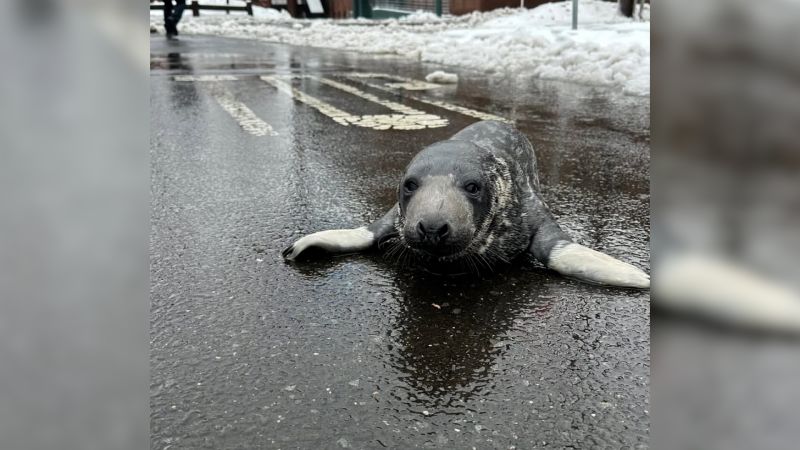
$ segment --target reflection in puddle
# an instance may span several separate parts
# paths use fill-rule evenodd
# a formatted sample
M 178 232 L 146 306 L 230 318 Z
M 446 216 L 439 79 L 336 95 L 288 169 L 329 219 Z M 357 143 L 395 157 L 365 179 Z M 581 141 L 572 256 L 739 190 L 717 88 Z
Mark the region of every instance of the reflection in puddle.
M 536 278 L 535 268 L 524 265 L 508 272 L 480 278 L 472 276 L 443 277 L 411 270 L 398 274 L 396 279 L 398 310 L 391 330 L 386 331 L 390 342 L 390 364 L 401 374 L 400 379 L 409 389 L 392 393 L 399 400 L 432 409 L 429 413 L 434 414 L 436 408 L 454 408 L 478 395 L 492 383 L 492 368 L 507 349 L 506 335 L 520 315 L 532 313 L 544 317 L 553 304 L 553 297 L 545 294 L 547 287 L 541 284 L 539 291 L 530 281 Z

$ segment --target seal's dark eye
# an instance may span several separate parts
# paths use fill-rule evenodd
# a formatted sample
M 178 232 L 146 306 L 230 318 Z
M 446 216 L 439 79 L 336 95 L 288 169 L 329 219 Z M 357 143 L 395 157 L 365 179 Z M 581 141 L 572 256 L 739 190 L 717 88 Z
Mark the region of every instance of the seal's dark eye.
M 479 192 L 480 190 L 480 186 L 476 183 L 468 183 L 468 184 L 464 186 L 465 191 L 466 191 L 471 194 L 475 194 Z
M 412 180 L 409 180 L 405 182 L 404 187 L 406 191 L 411 192 L 415 191 L 418 187 L 417 183 Z

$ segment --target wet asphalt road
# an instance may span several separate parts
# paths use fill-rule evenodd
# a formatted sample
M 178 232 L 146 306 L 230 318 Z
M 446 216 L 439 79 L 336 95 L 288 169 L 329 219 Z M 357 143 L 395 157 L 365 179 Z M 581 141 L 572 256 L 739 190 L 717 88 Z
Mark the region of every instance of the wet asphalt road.
M 649 293 L 587 285 L 559 277 L 531 261 L 520 261 L 515 267 L 477 277 L 444 278 L 399 267 L 378 255 L 354 255 L 297 265 L 283 263 L 279 251 L 302 234 L 323 229 L 360 226 L 378 218 L 393 204 L 396 185 L 405 165 L 420 148 L 447 137 L 478 119 L 407 98 L 410 94 L 509 118 L 531 139 L 538 154 L 544 196 L 564 227 L 580 242 L 649 269 L 649 98 L 625 97 L 602 89 L 523 78 L 488 77 L 460 70 L 460 84 L 422 91 L 383 91 L 359 85 L 342 73 L 383 73 L 418 79 L 439 67 L 400 59 L 192 35 L 171 43 L 156 35 L 151 41 L 151 444 L 153 448 L 598 448 L 647 447 L 649 439 Z M 416 130 L 381 130 L 342 124 L 257 77 L 289 74 L 326 77 L 446 119 L 448 126 Z M 298 90 L 353 114 L 385 114 L 385 107 L 319 83 L 319 78 L 287 79 Z M 174 75 L 235 75 L 232 81 L 174 81 Z M 267 124 L 276 136 L 252 134 Z

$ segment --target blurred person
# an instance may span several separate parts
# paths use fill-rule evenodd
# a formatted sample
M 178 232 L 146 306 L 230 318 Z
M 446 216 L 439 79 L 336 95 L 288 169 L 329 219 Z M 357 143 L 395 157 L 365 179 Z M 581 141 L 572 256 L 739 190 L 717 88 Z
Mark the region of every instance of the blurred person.
M 639 11 L 638 16 L 639 20 L 643 20 L 644 0 L 619 0 L 618 2 L 620 14 L 626 17 L 631 18 L 633 17 L 636 7 L 637 1 L 639 5 Z
M 175 0 L 175 6 L 173 9 L 173 0 L 164 0 L 164 23 L 167 39 L 175 39 L 178 34 L 177 25 L 181 18 L 186 6 L 186 0 Z

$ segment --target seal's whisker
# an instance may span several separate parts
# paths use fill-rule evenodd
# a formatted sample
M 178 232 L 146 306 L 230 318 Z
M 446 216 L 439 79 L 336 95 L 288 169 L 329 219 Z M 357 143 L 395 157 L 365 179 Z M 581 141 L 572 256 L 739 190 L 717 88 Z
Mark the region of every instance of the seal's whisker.
M 399 265 L 403 266 L 405 262 L 406 255 L 408 252 L 408 248 L 400 243 L 398 241 L 393 249 L 392 255 L 395 263 Z
M 474 271 L 477 276 L 480 277 L 480 270 L 475 258 L 474 254 L 471 254 L 467 255 L 467 260 L 470 264 Z
M 398 242 L 392 242 L 390 247 L 389 249 L 386 253 L 387 257 L 391 258 L 397 256 L 403 248 L 403 246 Z
M 510 262 L 507 257 L 496 249 L 491 247 L 490 246 L 487 250 L 488 256 L 489 256 L 494 259 L 496 259 L 503 263 L 507 264 L 510 263 Z
M 410 251 L 408 247 L 404 247 L 401 253 L 402 259 L 403 257 L 402 263 L 403 267 L 407 267 L 413 264 L 415 256 L 414 252 Z
M 476 254 L 479 261 L 483 263 L 490 272 L 493 273 L 494 271 L 492 265 L 489 260 L 485 255 L 481 254 Z

